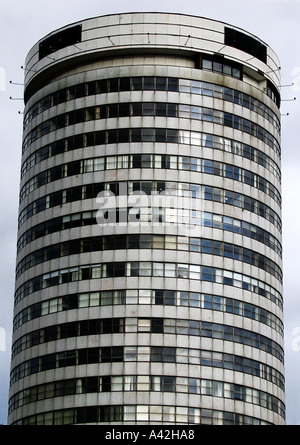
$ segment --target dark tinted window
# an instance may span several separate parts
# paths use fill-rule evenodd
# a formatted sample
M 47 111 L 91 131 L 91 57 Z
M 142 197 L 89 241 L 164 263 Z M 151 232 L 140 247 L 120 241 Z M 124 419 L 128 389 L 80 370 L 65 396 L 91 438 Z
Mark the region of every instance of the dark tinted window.
M 267 50 L 266 46 L 256 39 L 239 31 L 229 28 L 225 27 L 225 44 L 241 50 L 253 56 L 266 63 L 267 59 Z
M 58 50 L 77 43 L 81 42 L 81 31 L 82 33 L 81 25 L 77 25 L 62 31 L 58 32 L 42 41 L 39 45 L 39 60 L 40 60 L 52 53 Z

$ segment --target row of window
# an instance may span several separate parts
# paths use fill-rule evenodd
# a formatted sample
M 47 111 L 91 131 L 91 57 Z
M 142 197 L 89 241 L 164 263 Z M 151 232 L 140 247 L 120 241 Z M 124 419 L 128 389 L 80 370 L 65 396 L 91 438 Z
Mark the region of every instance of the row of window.
M 267 106 L 262 102 L 247 94 L 234 89 L 214 84 L 209 84 L 203 81 L 202 94 L 218 98 L 235 103 L 252 110 L 272 122 L 277 128 L 280 132 L 280 121 L 276 114 Z M 205 69 L 215 72 L 219 72 L 223 74 L 230 74 L 226 73 L 227 65 L 222 63 L 222 61 L 213 61 L 205 60 Z M 268 81 L 266 93 L 276 104 L 279 109 L 280 102 L 280 98 L 273 85 Z M 234 75 L 236 68 L 232 67 L 231 72 L 233 77 L 238 77 Z M 194 81 L 184 81 L 191 83 L 191 88 L 193 91 Z M 213 93 L 210 91 L 213 90 Z
M 226 353 L 207 350 L 173 347 L 147 346 L 113 346 L 111 347 L 98 347 L 82 349 L 76 349 L 49 354 L 30 359 L 16 366 L 11 372 L 11 385 L 19 380 L 35 373 L 64 367 L 91 364 L 126 362 L 172 363 L 223 368 L 255 376 L 273 383 L 283 389 L 284 385 L 284 379 L 282 374 L 274 368 L 261 362 L 245 357 Z
M 205 309 L 239 315 L 259 322 L 267 325 L 283 335 L 283 323 L 276 315 L 258 306 L 238 300 L 217 295 L 203 294 L 196 292 L 179 291 L 171 290 L 125 289 L 127 290 L 115 290 L 99 291 L 64 295 L 66 296 L 52 298 L 32 305 L 25 308 L 14 317 L 13 326 L 13 331 L 28 321 L 50 314 L 75 309 L 89 307 L 123 305 L 155 305 L 180 306 Z
M 230 164 L 204 159 L 185 156 L 145 154 L 134 154 L 132 155 L 123 155 L 91 158 L 82 160 L 73 161 L 65 164 L 57 165 L 34 176 L 24 184 L 20 191 L 19 201 L 22 202 L 26 196 L 38 188 L 54 181 L 62 179 L 66 177 L 87 173 L 110 170 L 142 168 L 182 170 L 187 171 L 209 174 L 226 178 L 241 182 L 256 188 L 267 194 L 281 206 L 281 195 L 278 189 L 271 183 L 261 176 L 250 171 Z
M 52 107 L 70 100 L 93 95 L 124 91 L 171 91 L 208 96 L 231 102 L 247 108 L 259 114 L 271 122 L 280 132 L 280 122 L 276 114 L 262 102 L 243 92 L 216 84 L 195 80 L 145 76 L 143 77 L 127 77 L 97 80 L 79 84 L 56 91 L 43 98 L 30 107 L 24 118 L 24 129 L 33 118 L 44 111 Z M 209 70 L 208 60 L 205 64 Z
M 276 88 L 268 79 L 267 81 L 267 87 L 266 92 L 267 94 L 277 106 L 279 109 L 280 105 L 281 97 Z
M 12 346 L 12 358 L 23 350 L 44 343 L 75 337 L 94 335 L 125 333 L 150 333 L 174 335 L 185 335 L 216 339 L 238 343 L 262 350 L 272 355 L 283 362 L 283 350 L 281 346 L 269 338 L 258 333 L 232 326 L 202 321 L 181 319 L 153 318 L 109 318 L 105 319 L 92 319 L 45 327 L 45 328 L 33 331 L 19 338 Z
M 270 425 L 267 421 L 237 413 L 213 410 L 209 409 L 177 406 L 137 405 L 113 405 L 111 406 L 95 406 L 80 408 L 74 408 L 47 412 L 25 417 L 20 420 L 15 422 L 14 425 L 47 425 L 88 424 L 109 423 L 114 422 L 118 423 L 123 422 L 135 424 L 148 422 L 162 424 L 191 424 L 214 425 Z M 191 433 L 187 432 L 187 435 Z
M 59 206 L 69 202 L 73 202 L 88 199 L 96 199 L 99 193 L 104 192 L 110 192 L 110 195 L 119 196 L 128 196 L 134 193 L 140 192 L 149 196 L 157 195 L 162 193 L 162 196 L 171 196 L 191 198 L 195 198 L 195 208 L 202 207 L 199 199 L 226 204 L 246 210 L 258 215 L 268 221 L 280 230 L 282 226 L 280 217 L 276 212 L 264 203 L 246 195 L 236 192 L 215 187 L 171 181 L 124 181 L 120 182 L 96 182 L 89 184 L 69 188 L 61 190 L 45 195 L 26 206 L 19 214 L 19 228 L 28 219 L 34 215 L 52 207 Z M 140 214 L 140 221 L 147 222 L 161 222 L 174 223 L 174 218 L 169 209 L 151 205 L 148 201 L 149 206 L 138 207 L 138 203 L 136 200 L 134 216 Z M 201 225 L 201 216 L 199 210 L 194 216 L 192 209 L 189 216 L 192 220 L 187 223 L 191 225 Z M 184 224 L 184 220 L 177 219 L 177 223 Z M 116 206 L 110 210 L 116 215 Z M 137 216 L 134 217 L 133 222 L 138 222 Z M 185 208 L 180 207 L 183 213 L 184 215 Z M 129 218 L 121 222 L 129 222 Z
M 253 147 L 234 140 L 215 135 L 185 130 L 180 130 L 157 128 L 147 128 L 143 129 L 137 128 L 132 129 L 116 129 L 85 133 L 76 135 L 58 140 L 50 144 L 43 146 L 32 153 L 23 163 L 21 169 L 21 178 L 31 168 L 38 163 L 48 158 L 65 152 L 96 145 L 122 143 L 155 142 L 168 142 L 201 146 L 214 149 L 222 150 L 251 160 L 268 169 L 280 182 L 281 178 L 280 169 L 274 161 L 263 152 Z
M 262 296 L 270 300 L 282 308 L 282 296 L 276 289 L 264 282 L 249 276 L 227 270 L 212 267 L 190 264 L 186 264 L 155 262 L 116 262 L 112 263 L 96 264 L 78 266 L 54 271 L 37 276 L 27 281 L 18 288 L 15 293 L 15 304 L 33 292 L 37 292 L 43 289 L 61 284 L 86 280 L 106 278 L 129 277 L 148 277 L 181 278 L 206 281 L 240 288 Z
M 245 195 L 231 191 L 227 190 L 223 190 L 219 188 L 213 187 L 208 187 L 204 186 L 204 199 L 210 201 L 223 203 L 227 205 L 231 205 L 235 207 L 238 207 L 256 214 L 267 220 L 280 230 L 282 226 L 280 218 L 277 213 L 263 203 Z
M 93 335 L 97 335 L 130 332 L 125 325 L 127 322 L 125 318 L 107 318 L 105 319 L 91 319 L 67 323 L 45 327 L 45 328 L 33 331 L 19 338 L 12 346 L 12 359 L 23 350 L 40 344 L 67 338 Z M 153 327 L 154 331 L 157 324 L 157 332 L 160 332 L 163 327 L 163 319 L 153 319 Z M 130 326 L 131 321 L 127 320 Z
M 158 117 L 162 116 L 178 118 L 184 118 L 215 123 L 239 130 L 259 139 L 268 145 L 280 156 L 280 145 L 277 139 L 268 131 L 260 125 L 240 116 L 214 109 L 197 106 L 181 104 L 158 102 L 150 102 L 124 103 L 126 102 L 76 109 L 63 114 L 57 115 L 50 119 L 46 120 L 31 130 L 24 138 L 22 148 L 22 154 L 26 151 L 32 143 L 43 136 L 68 126 L 91 121 L 113 118 L 147 116 L 154 116 Z
M 30 268 L 47 261 L 61 257 L 86 253 L 113 250 L 111 251 L 134 249 L 149 249 L 156 250 L 165 249 L 194 252 L 219 256 L 236 260 L 252 265 L 266 271 L 282 282 L 282 272 L 280 267 L 268 257 L 257 252 L 234 244 L 211 239 L 172 235 L 156 235 L 149 234 L 112 235 L 93 237 L 81 238 L 46 246 L 27 255 L 17 264 L 16 271 L 16 278 Z M 183 277 L 189 273 L 187 268 L 186 273 L 182 272 Z
M 24 405 L 49 398 L 62 397 L 70 395 L 95 393 L 102 392 L 125 392 L 132 391 L 171 392 L 195 394 L 206 396 L 218 397 L 245 402 L 265 408 L 277 413 L 285 418 L 285 407 L 281 400 L 270 394 L 260 390 L 245 386 L 221 381 L 204 379 L 173 376 L 131 375 L 121 376 L 111 376 L 79 378 L 53 382 L 27 388 L 15 394 L 9 401 L 9 413 L 18 408 Z
M 238 79 L 242 79 L 242 65 L 239 64 L 227 59 L 223 59 L 218 56 L 214 56 L 200 55 L 200 69 L 211 71 L 225 75 L 230 75 L 228 76 L 234 77 Z
M 206 212 L 201 213 L 201 225 L 204 227 L 210 227 L 239 234 L 248 237 L 266 245 L 276 252 L 281 258 L 282 254 L 282 250 L 281 243 L 273 235 L 261 228 L 253 224 L 235 218 Z M 90 225 L 96 225 L 97 221 L 96 216 L 98 212 L 97 210 L 70 214 L 45 221 L 30 228 L 20 236 L 17 245 L 17 251 L 18 253 L 28 244 L 35 240 L 53 233 L 78 227 L 82 227 Z
M 245 221 L 223 215 L 220 215 L 207 212 L 203 212 L 203 226 L 216 228 L 235 233 L 240 234 L 244 236 L 249 237 L 262 243 L 269 247 L 281 256 L 282 256 L 282 247 L 280 242 L 272 235 L 268 232 L 261 228 Z

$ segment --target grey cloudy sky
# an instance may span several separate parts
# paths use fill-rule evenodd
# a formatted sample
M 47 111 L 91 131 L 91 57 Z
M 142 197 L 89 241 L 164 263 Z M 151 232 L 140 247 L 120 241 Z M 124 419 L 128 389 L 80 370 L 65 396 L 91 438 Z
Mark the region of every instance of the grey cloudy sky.
M 0 422 L 6 425 L 10 363 L 11 329 L 13 309 L 14 277 L 16 244 L 20 163 L 21 157 L 22 121 L 23 102 L 19 100 L 10 100 L 10 96 L 17 98 L 22 97 L 22 86 L 13 85 L 9 82 L 22 83 L 24 73 L 20 67 L 24 64 L 26 54 L 37 41 L 50 32 L 66 24 L 92 17 L 113 13 L 136 11 L 158 11 L 191 14 L 223 21 L 244 29 L 258 36 L 273 48 L 280 58 L 282 85 L 295 85 L 282 87 L 282 143 L 284 268 L 286 375 L 286 384 L 287 424 L 300 424 L 300 318 L 300 276 L 299 263 L 300 241 L 299 232 L 300 209 L 299 204 L 300 178 L 298 168 L 300 169 L 299 130 L 300 126 L 300 0 L 164 0 L 137 1 L 103 0 L 0 0 L 0 7 L 0 201 L 1 207 L 0 232 Z M 298 97 L 296 101 L 289 101 L 294 97 Z

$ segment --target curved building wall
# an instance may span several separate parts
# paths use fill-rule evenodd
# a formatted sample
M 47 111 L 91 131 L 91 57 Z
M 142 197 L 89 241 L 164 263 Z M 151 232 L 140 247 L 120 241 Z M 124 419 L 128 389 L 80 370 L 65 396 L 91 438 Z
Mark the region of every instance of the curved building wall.
M 25 67 L 25 104 L 21 178 L 10 396 L 8 424 L 88 424 L 93 423 L 146 424 L 285 424 L 282 286 L 279 63 L 275 54 L 264 42 L 242 30 L 220 22 L 185 15 L 152 13 L 136 13 L 99 17 L 73 24 L 52 33 L 36 44 L 28 54 Z

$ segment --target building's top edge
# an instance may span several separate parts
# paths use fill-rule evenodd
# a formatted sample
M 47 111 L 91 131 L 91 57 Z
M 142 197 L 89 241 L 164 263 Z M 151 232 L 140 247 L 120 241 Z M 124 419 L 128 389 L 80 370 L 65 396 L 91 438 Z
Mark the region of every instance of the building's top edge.
M 33 46 L 33 47 L 48 37 L 60 31 L 72 26 L 82 24 L 86 22 L 107 17 L 113 17 L 135 15 L 157 15 L 155 16 L 164 15 L 175 16 L 190 17 L 194 19 L 205 20 L 214 23 L 219 23 L 230 27 L 245 33 L 250 36 L 251 36 L 270 48 L 271 49 L 270 45 L 265 42 L 261 38 L 245 29 L 224 21 L 203 16 L 199 16 L 190 14 L 176 12 L 146 11 L 126 11 L 128 12 L 113 13 L 96 16 L 90 17 L 84 19 L 69 23 L 61 27 L 55 29 L 49 33 L 41 37 Z
M 235 62 L 242 63 L 250 69 L 255 78 L 264 75 L 276 86 L 280 85 L 279 66 L 278 57 L 271 47 L 252 34 L 242 29 L 219 20 L 187 14 L 160 12 L 127 12 L 123 13 L 102 15 L 70 23 L 53 31 L 42 38 L 33 46 L 27 55 L 25 62 L 25 103 L 45 78 L 43 74 L 47 71 L 49 77 L 55 75 L 63 67 L 69 67 L 77 61 L 85 62 L 99 56 L 104 57 L 133 53 L 152 51 L 156 52 L 163 51 L 167 53 L 186 55 L 193 57 L 200 53 L 217 54 L 223 50 L 221 55 Z M 31 89 L 27 88 L 31 83 Z

